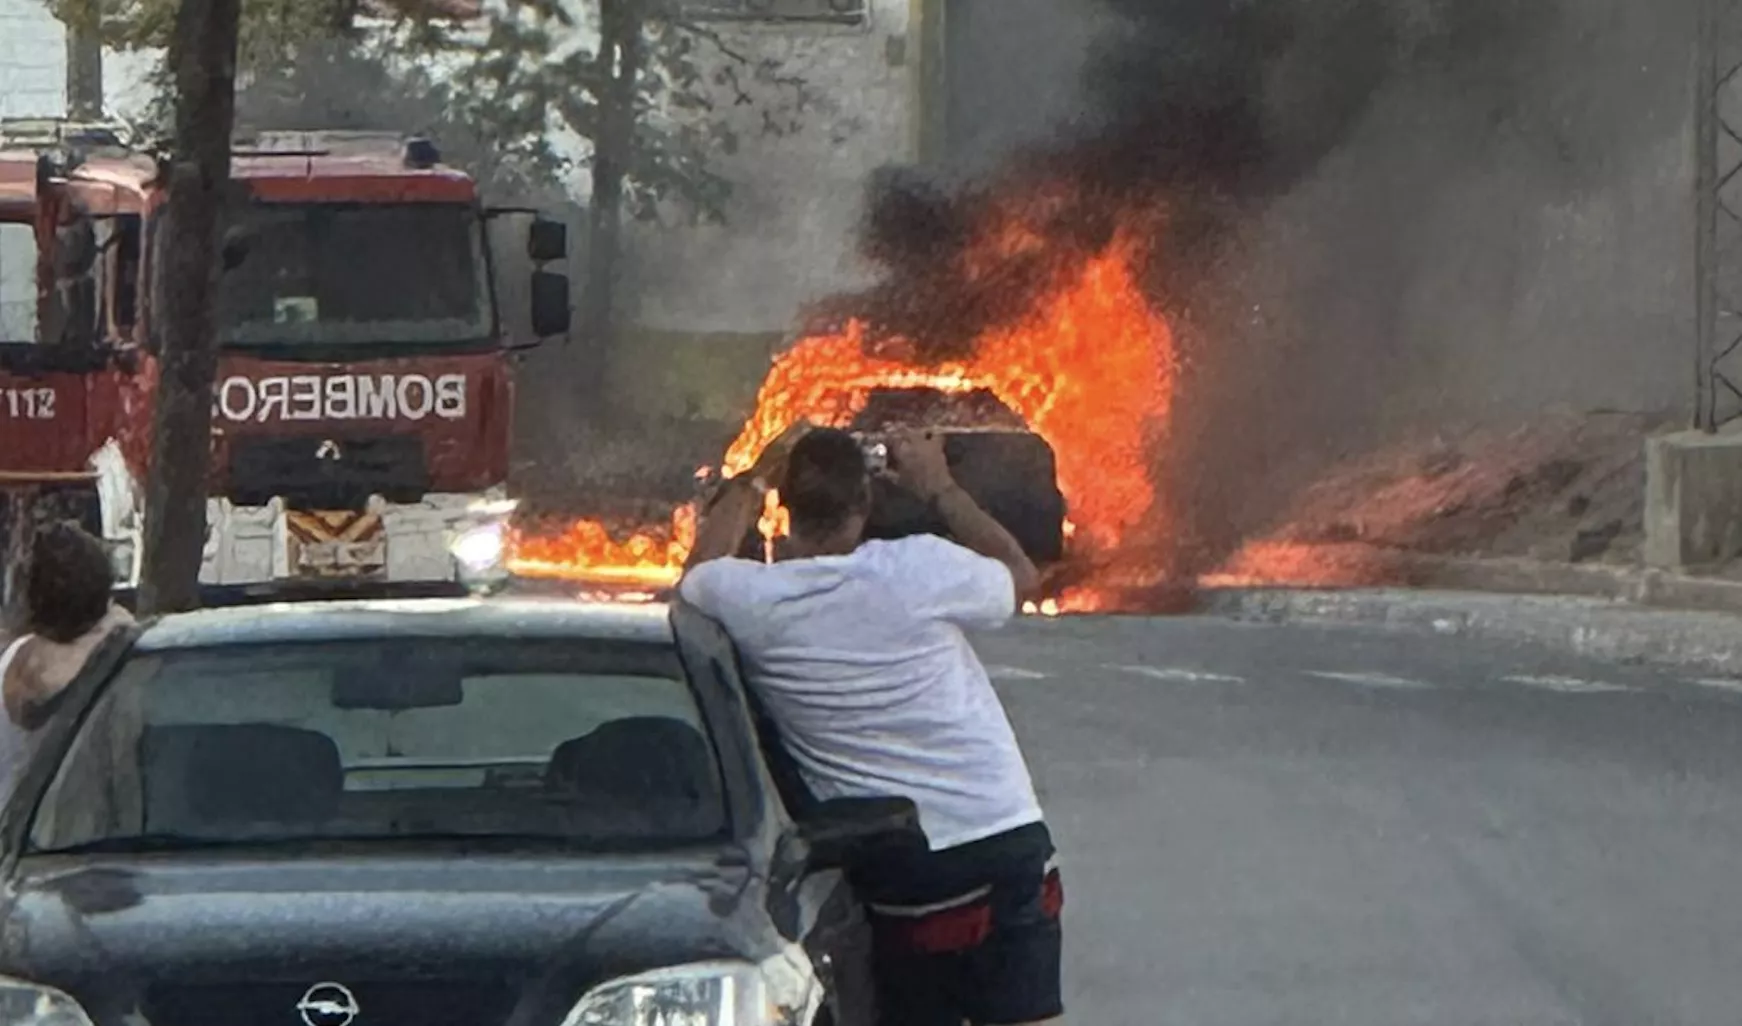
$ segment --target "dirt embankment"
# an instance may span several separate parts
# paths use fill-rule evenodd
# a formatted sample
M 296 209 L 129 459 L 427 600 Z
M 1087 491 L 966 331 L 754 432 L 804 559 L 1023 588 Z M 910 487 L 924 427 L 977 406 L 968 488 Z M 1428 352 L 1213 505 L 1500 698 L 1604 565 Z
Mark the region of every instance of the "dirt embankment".
M 1339 465 L 1289 503 L 1273 527 L 1248 542 L 1211 577 L 1219 583 L 1338 586 L 1410 583 L 1406 568 L 1414 557 L 1519 558 L 1561 563 L 1635 564 L 1642 541 L 1643 447 L 1645 436 L 1668 425 L 1658 418 L 1632 414 L 1561 415 L 1507 428 L 1482 429 L 1455 437 L 1441 434 L 1405 439 Z

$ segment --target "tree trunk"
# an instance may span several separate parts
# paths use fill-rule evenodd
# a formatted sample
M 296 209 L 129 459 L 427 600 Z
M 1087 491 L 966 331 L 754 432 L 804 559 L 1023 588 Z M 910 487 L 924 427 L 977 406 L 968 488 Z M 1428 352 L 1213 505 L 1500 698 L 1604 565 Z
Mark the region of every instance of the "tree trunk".
M 645 61 L 644 27 L 646 18 L 644 0 L 600 0 L 601 54 L 610 64 L 611 78 L 601 102 L 599 131 L 594 141 L 588 260 L 581 306 L 583 335 L 589 356 L 602 359 L 616 340 L 616 288 L 620 253 L 625 181 L 633 158 L 638 80 Z
M 178 89 L 173 154 L 163 168 L 168 184 L 168 219 L 158 252 L 161 289 L 156 307 L 161 373 L 156 395 L 152 455 L 147 489 L 144 549 L 139 604 L 145 614 L 180 611 L 196 607 L 206 530 L 207 479 L 211 460 L 211 414 L 217 354 L 214 302 L 218 279 L 218 251 L 228 190 L 240 0 L 181 0 L 169 57 Z
M 75 0 L 66 21 L 65 47 L 66 64 L 65 81 L 66 101 L 69 117 L 77 121 L 95 121 L 102 118 L 104 111 L 104 90 L 101 35 L 102 19 L 100 0 Z

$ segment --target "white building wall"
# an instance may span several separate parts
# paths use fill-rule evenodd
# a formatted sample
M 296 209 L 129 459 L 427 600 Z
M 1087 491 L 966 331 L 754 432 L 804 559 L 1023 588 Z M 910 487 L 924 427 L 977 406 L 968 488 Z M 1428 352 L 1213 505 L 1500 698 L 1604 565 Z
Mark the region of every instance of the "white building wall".
M 0 0 L 0 117 L 59 115 L 64 109 L 64 31 L 39 0 Z
M 65 31 L 40 0 L 0 0 L 0 117 L 28 117 L 59 116 L 65 112 Z M 104 63 L 106 102 L 108 113 L 125 117 L 136 115 L 149 100 L 144 81 L 158 55 L 153 52 L 134 54 L 106 53 Z

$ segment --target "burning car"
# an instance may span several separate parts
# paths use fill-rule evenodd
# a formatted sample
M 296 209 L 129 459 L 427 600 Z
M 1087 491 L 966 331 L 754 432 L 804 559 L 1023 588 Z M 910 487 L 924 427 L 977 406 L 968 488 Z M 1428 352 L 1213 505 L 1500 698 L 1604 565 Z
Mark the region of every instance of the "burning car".
M 865 536 L 885 540 L 929 533 L 947 537 L 948 531 L 932 508 L 894 483 L 887 473 L 887 438 L 896 427 L 922 427 L 944 436 L 946 455 L 956 482 L 1009 531 L 1039 567 L 1055 565 L 1064 558 L 1068 526 L 1065 499 L 1058 486 L 1056 458 L 1049 444 L 988 390 L 952 393 L 923 388 L 882 388 L 869 393 L 863 408 L 846 427 L 861 441 L 873 472 L 873 501 Z M 784 527 L 778 515 L 768 517 L 746 537 L 742 552 L 748 559 L 780 550 Z M 704 492 L 712 489 L 718 479 L 704 481 Z
M 1148 254 L 1142 220 L 1091 244 L 1051 247 L 1052 221 L 1072 223 L 1071 212 L 1093 206 L 1092 196 L 1031 203 L 1020 189 L 1010 203 L 993 205 L 938 268 L 895 274 L 889 294 L 917 299 L 899 324 L 876 324 L 851 312 L 879 302 L 847 297 L 845 314 L 815 325 L 775 357 L 761 384 L 752 409 L 715 473 L 730 477 L 750 470 L 764 447 L 800 420 L 857 431 L 873 449 L 887 424 L 928 423 L 949 434 L 948 450 L 959 481 L 1014 533 L 1039 564 L 1062 564 L 1058 580 L 1070 582 L 1058 608 L 1099 608 L 1102 568 L 1146 578 L 1167 570 L 1168 511 L 1155 470 L 1153 441 L 1169 427 L 1178 367 L 1171 328 L 1144 291 L 1143 274 Z M 576 581 L 631 580 L 658 589 L 676 582 L 695 536 L 695 508 L 683 503 L 665 521 L 619 526 L 591 516 L 522 532 L 513 563 L 524 576 Z M 913 503 L 882 490 L 871 532 L 883 537 L 936 529 Z M 967 295 L 998 295 L 997 312 L 947 333 L 951 346 L 915 337 L 930 324 L 950 323 L 949 310 Z M 1003 266 L 1038 261 L 1044 273 L 1003 274 Z M 777 535 L 781 511 L 773 505 L 761 528 Z
M 1065 499 L 1058 485 L 1056 455 L 1044 438 L 1029 430 L 1019 417 L 986 389 L 957 395 L 925 390 L 884 389 L 874 392 L 850 428 L 876 453 L 888 429 L 897 425 L 925 426 L 944 435 L 946 455 L 956 482 L 1013 535 L 1038 566 L 1054 565 L 1064 558 L 1067 527 Z M 924 533 L 946 534 L 934 511 L 906 491 L 879 477 L 875 480 L 872 513 L 866 532 L 870 538 L 889 539 Z

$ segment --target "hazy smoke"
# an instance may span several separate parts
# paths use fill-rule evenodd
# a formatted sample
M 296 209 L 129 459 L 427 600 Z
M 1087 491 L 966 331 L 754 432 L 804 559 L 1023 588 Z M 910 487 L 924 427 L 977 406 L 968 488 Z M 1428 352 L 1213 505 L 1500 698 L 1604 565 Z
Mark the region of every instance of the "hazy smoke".
M 1179 518 L 1210 560 L 1244 530 L 1262 526 L 1284 496 L 1338 457 L 1387 445 L 1398 431 L 1537 415 L 1546 407 L 1658 409 L 1685 401 L 1691 266 L 1687 138 L 1693 4 L 1675 0 L 1647 6 L 1624 0 L 1100 0 L 1121 18 L 1085 69 L 1096 123 L 1093 175 L 1119 174 L 1163 188 L 1179 209 L 1153 278 L 1157 300 L 1171 313 L 1189 361 L 1178 422 L 1158 461 L 1170 478 Z
M 1382 447 L 1401 430 L 1533 416 L 1552 405 L 1656 410 L 1685 402 L 1691 286 L 1690 164 L 1692 0 L 1096 0 L 965 0 L 952 6 L 951 154 L 938 176 L 884 175 L 872 187 L 863 248 L 888 271 L 884 287 L 844 304 L 895 331 L 933 340 L 939 356 L 957 352 L 987 325 L 1018 312 L 1036 280 L 1109 236 L 1106 212 L 1160 199 L 1168 211 L 1148 280 L 1154 300 L 1174 324 L 1188 367 L 1175 422 L 1156 453 L 1182 528 L 1207 560 L 1271 517 L 1289 493 L 1341 456 Z M 1074 183 L 1076 202 L 1044 215 L 1060 234 L 1055 258 L 1017 260 L 995 283 L 949 273 L 1000 197 L 1051 175 Z M 1032 82 L 1047 52 L 1075 56 L 1074 81 Z
M 958 354 L 987 326 L 1024 311 L 1042 280 L 1110 239 L 1118 215 L 1135 201 L 1163 197 L 1172 211 L 1157 283 L 1174 296 L 1190 289 L 1181 271 L 1195 266 L 1228 231 L 1238 204 L 1285 190 L 1337 144 L 1385 77 L 1395 34 L 1385 0 L 1309 0 L 1262 4 L 1209 0 L 1102 0 L 1099 9 L 1063 0 L 982 0 L 951 6 L 948 153 L 926 175 L 896 169 L 873 177 L 862 234 L 861 251 L 885 271 L 882 287 L 826 305 L 825 317 L 866 316 L 889 333 L 922 339 L 940 357 Z M 1054 210 L 1022 212 L 1057 244 L 1052 252 L 1012 260 L 992 278 L 964 276 L 962 254 L 993 227 L 1002 203 L 1050 178 L 1071 183 L 1070 201 Z M 1307 50 L 1320 71 L 1290 84 L 1290 102 L 1277 110 L 1271 102 L 1277 72 Z

